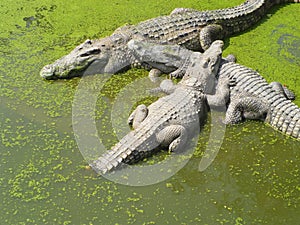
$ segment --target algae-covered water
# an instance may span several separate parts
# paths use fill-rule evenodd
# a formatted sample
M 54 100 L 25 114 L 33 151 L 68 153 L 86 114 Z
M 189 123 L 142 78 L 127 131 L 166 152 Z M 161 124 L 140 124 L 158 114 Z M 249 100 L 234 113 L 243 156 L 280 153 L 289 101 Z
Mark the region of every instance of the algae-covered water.
M 207 169 L 200 172 L 198 167 L 210 135 L 210 127 L 206 126 L 201 133 L 197 149 L 185 167 L 166 180 L 152 185 L 136 187 L 120 184 L 98 176 L 88 168 L 75 139 L 72 120 L 72 105 L 81 79 L 46 81 L 39 77 L 39 70 L 45 65 L 64 55 L 87 38 L 97 38 L 109 35 L 118 27 L 125 24 L 133 24 L 146 19 L 170 13 L 174 7 L 190 7 L 203 10 L 239 5 L 243 0 L 212 0 L 166 1 L 98 0 L 71 0 L 67 1 L 49 0 L 16 0 L 0 2 L 0 97 L 1 101 L 0 118 L 1 135 L 0 142 L 0 185 L 1 193 L 0 218 L 1 224 L 292 224 L 298 224 L 300 219 L 300 182 L 299 173 L 300 159 L 299 154 L 300 142 L 285 136 L 262 123 L 253 121 L 227 128 L 221 147 L 215 159 Z M 258 25 L 248 31 L 226 40 L 226 48 L 223 55 L 234 53 L 240 63 L 257 70 L 269 81 L 278 81 L 285 84 L 300 97 L 299 67 L 300 63 L 300 20 L 298 16 L 300 4 L 289 4 L 273 8 Z M 95 115 L 99 136 L 108 147 L 116 142 L 112 124 L 116 124 L 109 118 L 114 102 L 122 88 L 137 80 L 147 76 L 147 71 L 135 69 L 122 74 L 114 76 L 107 81 L 101 91 Z M 164 158 L 168 153 L 160 153 L 159 157 Z M 294 102 L 300 106 L 299 98 Z

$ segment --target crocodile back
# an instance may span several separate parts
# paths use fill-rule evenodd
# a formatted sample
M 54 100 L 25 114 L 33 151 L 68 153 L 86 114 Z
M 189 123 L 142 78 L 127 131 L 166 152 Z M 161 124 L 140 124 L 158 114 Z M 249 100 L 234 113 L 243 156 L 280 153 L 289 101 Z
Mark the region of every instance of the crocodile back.
M 278 92 L 270 85 L 267 82 L 260 74 L 253 70 L 249 68 L 242 66 L 238 64 L 229 62 L 230 63 L 223 63 L 220 68 L 219 73 L 220 76 L 226 76 L 232 78 L 236 80 L 236 86 L 233 87 L 231 91 L 231 98 L 242 95 L 249 96 L 254 96 L 259 98 L 269 106 L 269 111 L 266 120 L 271 126 L 282 132 L 295 138 L 300 139 L 300 108 L 295 104 L 289 100 L 282 94 Z
M 159 99 L 148 107 L 148 114 L 144 121 L 142 121 L 136 129 L 131 131 L 118 142 L 115 146 L 100 157 L 91 164 L 94 170 L 100 173 L 105 173 L 118 166 L 123 162 L 131 164 L 151 155 L 155 152 L 160 145 L 156 135 L 165 128 L 170 125 L 181 125 L 186 128 L 189 136 L 195 133 L 195 129 L 200 129 L 200 122 L 203 123 L 208 110 L 208 106 L 206 100 L 206 98 L 201 91 L 186 87 L 180 87 L 175 90 L 175 92 Z
M 276 3 L 272 0 L 248 0 L 238 6 L 223 9 L 202 11 L 188 9 L 180 13 L 173 13 L 168 16 L 162 16 L 141 22 L 135 26 L 130 26 L 131 35 L 135 35 L 142 39 L 153 40 L 157 43 L 165 44 L 168 43 L 172 43 L 182 45 L 192 50 L 197 50 L 201 49 L 199 41 L 199 33 L 202 28 L 210 24 L 220 24 L 223 28 L 224 35 L 228 36 L 245 30 L 252 26 L 264 16 L 269 8 Z

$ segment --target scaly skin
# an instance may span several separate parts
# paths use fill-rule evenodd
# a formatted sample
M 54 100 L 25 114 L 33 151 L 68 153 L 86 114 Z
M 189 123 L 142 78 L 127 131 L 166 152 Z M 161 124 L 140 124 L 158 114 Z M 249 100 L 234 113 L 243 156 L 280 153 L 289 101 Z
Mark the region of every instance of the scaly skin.
M 191 82 L 190 84 L 186 83 L 181 85 L 171 94 L 161 98 L 152 104 L 147 108 L 148 114 L 140 124 L 117 143 L 113 148 L 93 162 L 90 166 L 97 172 L 103 174 L 120 165 L 121 162 L 132 164 L 144 158 L 152 155 L 159 146 L 168 147 L 170 151 L 177 151 L 181 150 L 188 137 L 190 137 L 197 128 L 200 129 L 200 123 L 204 121 L 208 109 L 205 96 L 202 92 L 201 86 L 196 86 L 197 79 L 192 78 L 186 81 Z
M 251 69 L 233 62 L 230 62 L 224 58 L 218 71 L 219 81 L 228 78 L 235 81 L 236 85 L 231 88 L 230 93 L 230 104 L 227 111 L 225 122 L 228 124 L 238 123 L 245 118 L 252 119 L 262 119 L 276 129 L 286 134 L 295 138 L 300 139 L 300 108 L 290 101 L 295 97 L 293 93 L 289 91 L 284 87 L 278 83 L 274 83 L 268 84 L 266 80 L 258 73 Z M 172 70 L 171 75 L 184 77 L 192 75 L 197 77 L 197 72 L 200 70 L 195 70 L 193 64 L 197 64 L 197 60 L 193 57 L 197 57 L 196 53 L 182 48 L 177 45 L 157 45 L 152 43 L 133 41 L 127 46 L 133 51 L 137 58 L 143 62 L 144 60 L 155 68 L 165 71 Z M 217 86 L 215 95 L 224 92 L 222 88 Z M 220 103 L 222 98 L 218 99 Z
M 194 76 L 188 77 L 188 76 L 171 89 L 168 95 L 160 98 L 149 106 L 141 105 L 130 115 L 128 122 L 132 125 L 134 129 L 121 139 L 113 148 L 93 162 L 90 166 L 96 171 L 103 174 L 120 165 L 121 162 L 128 163 L 133 163 L 153 154 L 158 147 L 168 147 L 170 151 L 177 151 L 183 148 L 187 139 L 193 137 L 195 133 L 200 130 L 200 126 L 204 123 L 207 113 L 209 109 L 206 96 L 202 93 L 205 86 L 204 81 L 209 80 L 209 76 L 214 79 L 218 71 L 221 58 L 223 41 L 215 41 L 209 48 L 209 49 L 199 56 L 198 63 L 203 67 L 199 72 L 199 78 Z M 227 87 L 229 93 L 229 86 L 225 83 Z M 229 95 L 224 95 L 225 99 Z M 208 77 L 206 80 L 202 78 Z
M 286 134 L 295 138 L 300 139 L 300 108 L 289 100 L 285 95 L 274 88 L 273 85 L 268 84 L 264 78 L 260 74 L 253 70 L 235 63 L 229 62 L 230 63 L 225 63 L 220 67 L 219 74 L 220 77 L 225 76 L 236 80 L 236 84 L 231 91 L 231 97 L 232 101 L 228 109 L 225 121 L 226 123 L 231 124 L 237 123 L 241 121 L 243 117 L 248 118 L 254 117 L 254 119 L 260 118 L 264 120 L 274 128 Z
M 44 78 L 48 79 L 69 78 L 86 74 L 116 73 L 133 65 L 136 61 L 132 53 L 127 47 L 127 43 L 131 40 L 139 40 L 152 41 L 158 44 L 178 44 L 192 50 L 206 50 L 214 40 L 222 39 L 231 35 L 238 33 L 247 29 L 260 20 L 273 5 L 281 3 L 294 2 L 299 2 L 300 0 L 249 0 L 238 6 L 224 9 L 205 11 L 199 11 L 191 9 L 176 9 L 168 16 L 163 16 L 147 20 L 134 26 L 125 26 L 117 29 L 111 36 L 98 40 L 88 40 L 74 49 L 71 53 L 59 59 L 52 64 L 47 65 L 41 70 L 40 75 Z

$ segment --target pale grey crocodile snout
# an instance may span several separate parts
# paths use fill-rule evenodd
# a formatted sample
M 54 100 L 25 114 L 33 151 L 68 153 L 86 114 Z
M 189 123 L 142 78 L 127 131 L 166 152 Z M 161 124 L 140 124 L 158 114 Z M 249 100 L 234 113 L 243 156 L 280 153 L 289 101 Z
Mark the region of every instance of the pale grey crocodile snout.
M 44 66 L 40 72 L 40 76 L 46 79 L 53 79 L 55 74 L 55 68 L 54 70 L 53 66 L 49 65 L 45 65 L 47 66 Z

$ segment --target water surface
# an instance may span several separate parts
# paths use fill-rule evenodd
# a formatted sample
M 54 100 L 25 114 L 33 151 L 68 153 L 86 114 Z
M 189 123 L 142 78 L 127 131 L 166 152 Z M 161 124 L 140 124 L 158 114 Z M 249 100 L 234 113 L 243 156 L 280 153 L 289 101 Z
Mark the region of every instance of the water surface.
M 203 10 L 241 4 L 241 0 L 219 1 L 215 0 L 187 1 L 145 1 L 81 1 L 75 0 L 64 2 L 56 0 L 29 1 L 19 0 L 0 3 L 1 26 L 0 37 L 0 124 L 1 130 L 0 153 L 0 171 L 1 205 L 0 220 L 6 224 L 205 224 L 298 224 L 300 217 L 299 205 L 300 191 L 299 166 L 300 162 L 299 156 L 300 142 L 285 136 L 260 122 L 249 122 L 236 126 L 227 128 L 223 143 L 217 157 L 205 171 L 199 172 L 198 167 L 210 133 L 209 124 L 204 128 L 193 157 L 184 168 L 167 180 L 153 185 L 142 187 L 133 187 L 118 184 L 98 176 L 89 169 L 77 146 L 72 127 L 72 102 L 80 79 L 56 81 L 45 81 L 39 77 L 39 69 L 65 54 L 87 38 L 95 38 L 107 36 L 116 28 L 127 23 L 135 23 L 155 16 L 168 14 L 174 7 L 190 7 Z M 234 53 L 242 64 L 257 70 L 269 81 L 275 80 L 285 84 L 300 97 L 299 76 L 300 22 L 298 16 L 299 4 L 288 4 L 271 10 L 262 22 L 250 30 L 227 40 L 227 47 L 224 54 Z M 106 84 L 99 97 L 96 117 L 100 136 L 108 147 L 116 141 L 109 116 L 118 91 L 133 81 L 147 76 L 147 72 L 142 70 L 131 70 L 120 76 L 113 76 Z M 300 105 L 300 100 L 296 99 L 296 104 Z

